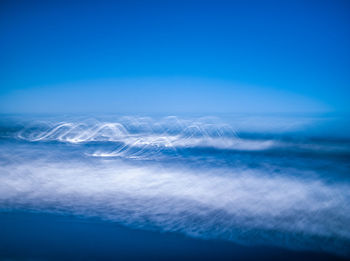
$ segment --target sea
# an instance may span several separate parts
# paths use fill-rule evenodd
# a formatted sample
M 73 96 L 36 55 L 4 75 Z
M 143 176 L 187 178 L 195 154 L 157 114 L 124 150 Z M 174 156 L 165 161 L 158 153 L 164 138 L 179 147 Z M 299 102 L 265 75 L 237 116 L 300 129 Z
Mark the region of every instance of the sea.
M 0 260 L 350 260 L 350 115 L 318 114 L 280 114 L 156 115 L 84 114 L 1 114 L 0 119 Z

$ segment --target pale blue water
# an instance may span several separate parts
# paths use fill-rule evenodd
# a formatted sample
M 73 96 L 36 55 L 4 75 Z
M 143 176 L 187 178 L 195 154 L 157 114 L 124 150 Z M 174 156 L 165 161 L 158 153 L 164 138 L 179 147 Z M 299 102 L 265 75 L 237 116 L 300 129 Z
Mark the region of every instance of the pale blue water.
M 296 251 L 308 251 L 350 258 L 350 146 L 349 123 L 346 117 L 324 116 L 279 116 L 221 115 L 217 117 L 177 116 L 154 116 L 150 117 L 105 115 L 101 116 L 55 115 L 38 116 L 32 115 L 3 115 L 1 119 L 0 140 L 0 210 L 2 215 L 30 213 L 77 216 L 82 219 L 94 219 L 142 231 L 165 232 L 191 238 L 220 241 L 248 247 L 264 246 Z M 106 240 L 112 240 L 110 234 Z

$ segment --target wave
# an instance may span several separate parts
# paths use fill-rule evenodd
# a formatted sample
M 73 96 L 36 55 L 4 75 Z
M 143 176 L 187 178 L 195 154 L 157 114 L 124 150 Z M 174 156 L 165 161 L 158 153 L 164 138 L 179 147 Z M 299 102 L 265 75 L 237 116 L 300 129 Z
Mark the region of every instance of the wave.
M 178 119 L 170 121 L 169 117 L 156 121 L 146 118 L 122 118 L 120 122 L 101 122 L 94 120 L 84 122 L 66 122 L 33 124 L 24 128 L 17 133 L 18 138 L 31 141 L 52 141 L 54 140 L 63 142 L 78 143 L 98 141 L 119 141 L 122 139 L 138 135 L 148 135 L 155 134 L 167 136 L 196 137 L 221 137 L 226 136 L 230 137 L 235 136 L 235 131 L 229 125 L 225 124 L 209 123 L 202 120 L 182 120 Z
M 247 151 L 261 151 L 279 149 L 294 151 L 305 151 L 337 153 L 350 153 L 350 144 L 348 141 L 344 143 L 340 142 L 324 142 L 301 139 L 290 139 L 284 140 L 280 138 L 259 136 L 253 137 L 246 137 L 240 135 L 233 127 L 214 118 L 202 118 L 189 120 L 185 120 L 177 117 L 167 117 L 156 120 L 151 118 L 143 117 L 122 117 L 116 122 L 102 122 L 92 119 L 88 120 L 65 122 L 46 122 L 36 123 L 24 127 L 15 133 L 15 137 L 21 140 L 32 142 L 50 142 L 54 141 L 73 144 L 102 143 L 109 143 L 114 144 L 115 149 L 100 149 L 85 154 L 95 157 L 139 157 L 142 153 L 145 158 L 149 153 L 153 154 L 160 153 L 165 150 L 171 150 L 175 152 L 179 149 L 188 148 L 212 148 L 222 150 Z
M 275 142 L 271 140 L 263 140 L 245 139 L 239 138 L 233 128 L 226 124 L 209 123 L 202 120 L 181 120 L 175 117 L 167 117 L 158 121 L 155 121 L 149 118 L 138 118 L 124 117 L 122 122 L 101 122 L 93 121 L 93 123 L 77 122 L 65 122 L 55 123 L 48 126 L 33 126 L 22 129 L 16 134 L 17 138 L 32 142 L 42 142 L 55 141 L 76 144 L 83 144 L 95 142 L 105 142 L 116 143 L 116 149 L 107 151 L 98 151 L 88 154 L 95 157 L 106 157 L 125 156 L 136 148 L 138 149 L 132 153 L 140 154 L 146 150 L 150 150 L 154 153 L 164 149 L 190 148 L 201 147 L 236 150 L 262 150 L 273 147 Z
M 73 214 L 90 217 L 96 217 L 135 228 L 175 232 L 206 239 L 223 239 L 243 244 L 262 245 L 275 245 L 288 248 L 331 252 L 350 257 L 350 192 L 349 171 L 350 143 L 346 140 L 338 140 L 328 137 L 317 139 L 291 133 L 286 136 L 240 132 L 233 126 L 214 118 L 183 119 L 176 117 L 155 118 L 141 117 L 120 117 L 106 120 L 67 118 L 59 121 L 55 119 L 18 123 L 16 128 L 5 126 L 0 142 L 0 211 L 14 211 L 19 210 Z
M 98 164 L 53 162 L 49 163 L 37 161 L 13 166 L 0 167 L 0 205 L 2 209 L 23 209 L 59 213 L 70 213 L 92 217 L 97 217 L 137 228 L 158 230 L 184 233 L 190 236 L 211 239 L 223 239 L 245 244 L 256 244 L 277 245 L 293 249 L 322 250 L 346 255 L 350 255 L 350 186 L 343 184 L 328 184 L 318 180 L 299 179 L 258 171 L 220 168 L 210 169 L 197 173 L 196 169 L 183 168 L 172 169 L 155 166 L 138 167 L 120 162 L 105 162 Z

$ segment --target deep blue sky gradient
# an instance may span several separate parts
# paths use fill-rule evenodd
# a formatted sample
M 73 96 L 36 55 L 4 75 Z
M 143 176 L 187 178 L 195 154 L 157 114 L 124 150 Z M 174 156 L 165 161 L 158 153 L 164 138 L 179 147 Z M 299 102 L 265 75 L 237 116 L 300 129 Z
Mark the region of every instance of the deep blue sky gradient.
M 165 112 L 169 113 L 188 112 L 303 112 L 350 111 L 350 1 L 323 0 L 263 1 L 165 1 L 2 1 L 0 7 L 0 112 Z

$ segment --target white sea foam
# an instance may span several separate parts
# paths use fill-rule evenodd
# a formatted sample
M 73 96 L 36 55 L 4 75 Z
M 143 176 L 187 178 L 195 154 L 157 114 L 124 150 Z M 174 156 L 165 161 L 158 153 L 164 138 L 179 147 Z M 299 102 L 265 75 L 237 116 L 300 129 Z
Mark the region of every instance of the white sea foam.
M 29 209 L 52 212 L 68 212 L 80 215 L 95 216 L 134 227 L 179 232 L 195 237 L 206 238 L 219 238 L 246 244 L 269 244 L 298 249 L 319 249 L 349 255 L 350 233 L 350 186 L 345 184 L 328 184 L 318 180 L 304 180 L 281 175 L 277 176 L 259 171 L 215 168 L 202 171 L 186 168 L 165 168 L 157 165 L 138 167 L 115 161 L 102 161 L 97 164 L 78 162 L 73 163 L 36 161 L 36 162 L 9 165 L 0 167 L 0 207 L 4 209 Z

